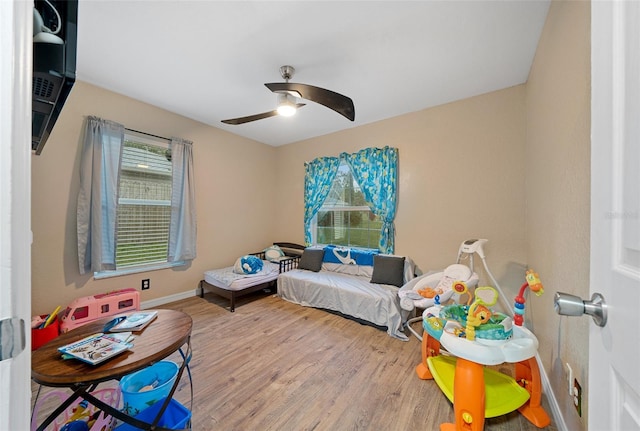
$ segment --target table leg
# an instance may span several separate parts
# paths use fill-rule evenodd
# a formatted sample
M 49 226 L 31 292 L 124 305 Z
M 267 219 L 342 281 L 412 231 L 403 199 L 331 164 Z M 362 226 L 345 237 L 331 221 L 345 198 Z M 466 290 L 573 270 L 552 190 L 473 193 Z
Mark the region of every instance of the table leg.
M 44 431 L 47 427 L 49 425 L 61 414 L 81 395 L 74 391 L 67 399 L 46 418 L 40 426 L 38 426 L 37 431 Z
M 190 403 L 189 410 L 193 412 L 193 388 L 192 377 L 189 364 L 192 356 L 192 352 L 190 342 L 190 336 L 189 338 L 187 353 L 183 352 L 182 348 L 179 349 L 179 353 L 181 354 L 182 358 L 186 363 L 186 368 L 189 380 L 190 386 Z
M 440 427 L 440 431 L 461 431 L 465 430 L 474 431 L 481 431 L 484 429 L 485 415 L 485 387 L 483 366 L 477 363 L 457 357 L 454 381 L 454 406 L 455 424 L 449 423 L 443 423 Z

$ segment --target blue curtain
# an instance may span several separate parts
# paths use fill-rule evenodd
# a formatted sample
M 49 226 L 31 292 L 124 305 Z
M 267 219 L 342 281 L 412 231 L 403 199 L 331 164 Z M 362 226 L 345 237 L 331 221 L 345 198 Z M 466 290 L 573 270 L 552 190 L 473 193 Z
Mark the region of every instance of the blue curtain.
M 192 142 L 176 138 L 172 138 L 170 145 L 172 164 L 172 185 L 171 216 L 169 232 L 168 262 L 175 262 L 193 260 L 196 256 L 196 217 L 193 162 Z
M 340 163 L 340 159 L 335 157 L 321 157 L 305 164 L 304 201 L 304 215 L 305 245 L 312 245 L 311 221 L 318 211 L 327 197 L 331 189 L 332 184 L 336 176 Z
M 382 224 L 379 248 L 382 253 L 393 253 L 395 245 L 395 231 L 394 222 L 396 210 L 397 188 L 398 150 L 395 148 L 385 147 L 383 148 L 367 148 L 353 154 L 342 153 L 341 156 L 348 164 L 374 214 L 382 219 Z
M 116 214 L 118 202 L 118 177 L 124 138 L 124 127 L 118 123 L 89 116 L 86 123 L 80 162 L 80 187 L 77 204 L 78 257 L 80 273 L 115 270 L 116 233 Z

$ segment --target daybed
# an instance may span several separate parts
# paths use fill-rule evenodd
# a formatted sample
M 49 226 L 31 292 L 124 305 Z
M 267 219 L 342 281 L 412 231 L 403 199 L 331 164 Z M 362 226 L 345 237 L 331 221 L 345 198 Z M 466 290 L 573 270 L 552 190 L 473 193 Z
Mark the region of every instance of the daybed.
M 235 312 L 235 303 L 237 298 L 260 290 L 277 289 L 277 278 L 279 274 L 296 268 L 300 258 L 299 245 L 288 243 L 274 243 L 274 245 L 262 251 L 249 254 L 262 260 L 262 269 L 254 273 L 249 274 L 238 271 L 238 265 L 242 257 L 237 260 L 234 266 L 204 271 L 204 279 L 199 282 L 200 297 L 204 296 L 205 289 L 230 300 L 230 311 Z
M 296 269 L 278 275 L 278 296 L 286 300 L 300 305 L 330 310 L 384 327 L 390 336 L 403 340 L 409 339 L 402 331 L 403 325 L 410 313 L 400 307 L 398 292 L 399 287 L 414 278 L 414 266 L 409 258 L 360 251 L 332 246 L 321 248 L 306 248 Z

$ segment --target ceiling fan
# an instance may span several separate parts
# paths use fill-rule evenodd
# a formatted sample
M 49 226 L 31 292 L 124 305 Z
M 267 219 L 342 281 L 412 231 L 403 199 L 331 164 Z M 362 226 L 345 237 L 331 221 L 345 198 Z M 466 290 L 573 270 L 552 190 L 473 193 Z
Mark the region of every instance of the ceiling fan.
M 280 73 L 285 82 L 277 83 L 266 83 L 265 85 L 268 89 L 277 94 L 277 109 L 262 113 L 233 119 L 221 120 L 224 124 L 237 125 L 271 117 L 276 115 L 289 116 L 294 115 L 298 109 L 306 105 L 297 101 L 297 99 L 305 99 L 322 105 L 342 115 L 351 121 L 354 121 L 355 115 L 355 110 L 353 102 L 350 98 L 341 94 L 325 89 L 306 84 L 294 83 L 289 82 L 295 71 L 294 67 L 287 65 L 280 67 Z

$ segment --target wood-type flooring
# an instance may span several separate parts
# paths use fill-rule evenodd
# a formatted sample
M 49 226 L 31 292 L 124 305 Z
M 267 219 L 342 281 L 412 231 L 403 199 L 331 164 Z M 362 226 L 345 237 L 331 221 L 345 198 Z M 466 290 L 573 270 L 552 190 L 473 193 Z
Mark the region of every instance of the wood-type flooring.
M 406 342 L 392 338 L 379 329 L 321 310 L 291 304 L 272 294 L 259 292 L 239 299 L 234 313 L 228 312 L 228 301 L 207 292 L 203 299 L 197 296 L 158 307 L 180 310 L 192 316 L 194 323 L 192 335 L 193 356 L 190 365 L 193 383 L 192 429 L 212 431 L 279 431 L 438 430 L 441 423 L 453 421 L 453 407 L 434 381 L 419 380 L 413 368 L 421 361 L 420 342 L 413 336 Z M 531 431 L 539 429 L 516 412 L 485 421 L 485 431 Z M 185 372 L 174 398 L 190 408 L 190 393 L 188 379 Z M 169 358 L 180 362 L 178 354 Z M 544 430 L 555 431 L 553 424 Z M 35 395 L 38 386 L 34 383 L 32 387 Z M 544 405 L 551 416 L 545 398 Z

